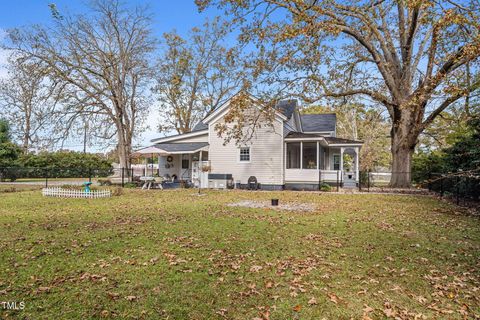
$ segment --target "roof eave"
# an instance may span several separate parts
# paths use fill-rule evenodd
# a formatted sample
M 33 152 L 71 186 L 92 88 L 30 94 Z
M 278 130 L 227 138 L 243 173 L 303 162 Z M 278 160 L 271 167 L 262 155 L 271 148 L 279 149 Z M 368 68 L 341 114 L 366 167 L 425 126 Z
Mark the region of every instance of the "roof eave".
M 156 143 L 162 143 L 172 141 L 180 140 L 186 138 L 208 134 L 208 129 L 204 129 L 204 130 L 193 131 L 188 133 L 175 135 L 165 137 L 161 138 L 153 139 L 149 142 Z

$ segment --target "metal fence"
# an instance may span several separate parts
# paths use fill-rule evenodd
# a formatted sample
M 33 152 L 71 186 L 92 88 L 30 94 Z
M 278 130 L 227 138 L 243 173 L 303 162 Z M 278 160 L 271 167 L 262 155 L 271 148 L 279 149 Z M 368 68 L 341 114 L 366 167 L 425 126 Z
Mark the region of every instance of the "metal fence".
M 425 187 L 443 197 L 447 197 L 453 199 L 457 205 L 464 204 L 462 205 L 467 205 L 480 202 L 480 170 L 475 170 L 477 171 L 460 172 L 444 174 L 436 173 L 431 174 L 429 179 L 425 181 Z
M 0 182 L 9 183 L 23 184 L 42 185 L 46 187 L 50 185 L 56 186 L 67 185 L 80 185 L 87 181 L 90 182 L 94 181 L 106 185 L 121 185 L 122 187 L 129 183 L 135 183 L 136 179 L 134 175 L 133 169 L 125 168 L 95 168 L 49 167 L 45 168 L 23 167 L 0 167 Z
M 421 172 L 378 172 L 364 171 L 359 173 L 360 177 L 358 185 L 359 189 L 366 192 L 382 190 L 390 188 L 393 176 L 406 179 L 411 181 L 413 190 L 418 189 L 428 190 L 436 193 L 440 196 L 450 198 L 458 204 L 468 205 L 468 204 L 480 202 L 480 169 L 467 172 L 441 173 Z

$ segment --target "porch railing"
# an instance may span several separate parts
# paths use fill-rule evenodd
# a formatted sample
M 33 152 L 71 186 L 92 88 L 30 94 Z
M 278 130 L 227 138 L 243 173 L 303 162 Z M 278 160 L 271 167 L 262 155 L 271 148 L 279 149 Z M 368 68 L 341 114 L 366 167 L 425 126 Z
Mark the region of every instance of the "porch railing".
M 338 180 L 343 180 L 343 176 L 342 171 L 338 170 L 329 170 L 307 169 L 285 169 L 285 182 L 307 182 L 318 183 L 319 181 L 330 182 L 335 182 Z

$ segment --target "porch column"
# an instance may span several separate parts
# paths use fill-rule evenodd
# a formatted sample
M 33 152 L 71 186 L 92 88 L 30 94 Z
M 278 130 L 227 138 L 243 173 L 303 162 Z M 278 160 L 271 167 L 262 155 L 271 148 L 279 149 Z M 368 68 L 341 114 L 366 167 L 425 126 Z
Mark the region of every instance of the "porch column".
M 303 140 L 300 144 L 300 169 L 303 169 Z
M 320 170 L 320 152 L 319 141 L 317 141 L 316 146 L 316 160 L 317 170 Z
M 157 156 L 157 164 L 158 162 L 157 173 L 159 177 L 160 175 L 160 161 L 161 157 L 159 153 Z
M 198 188 L 201 189 L 202 185 L 202 180 L 203 172 L 202 170 L 203 164 L 202 162 L 203 150 L 200 150 L 199 154 L 198 165 L 198 174 L 197 172 L 198 178 Z
M 356 180 L 358 183 L 359 179 L 359 148 L 357 147 L 355 149 L 356 154 L 355 156 L 355 160 Z
M 340 154 L 340 169 L 342 177 L 342 181 L 343 179 L 343 159 L 344 149 L 342 146 L 340 149 L 341 153 Z
M 189 168 L 187 168 L 187 172 L 189 169 L 190 173 L 190 181 L 192 181 L 193 175 L 193 170 L 192 157 L 193 159 L 192 154 L 189 154 Z

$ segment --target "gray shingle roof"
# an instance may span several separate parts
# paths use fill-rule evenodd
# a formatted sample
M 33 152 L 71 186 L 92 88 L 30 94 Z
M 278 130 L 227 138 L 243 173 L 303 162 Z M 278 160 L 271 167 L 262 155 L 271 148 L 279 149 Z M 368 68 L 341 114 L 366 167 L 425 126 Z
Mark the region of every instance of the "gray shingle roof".
M 209 145 L 208 142 L 194 142 L 190 143 L 161 143 L 154 145 L 157 147 L 165 151 L 170 152 L 195 151 L 199 149 Z
M 325 137 L 325 140 L 330 144 L 345 144 L 354 143 L 358 144 L 359 143 L 363 143 L 363 141 L 347 139 L 335 137 Z
M 324 135 L 315 133 L 310 133 L 296 132 L 292 131 L 285 137 L 288 138 L 315 138 L 324 137 Z
M 300 115 L 302 126 L 304 132 L 316 132 L 335 131 L 336 119 L 336 114 L 303 114 Z
M 297 107 L 297 100 L 293 99 L 288 99 L 290 100 L 282 100 L 278 102 L 275 108 L 279 111 L 289 119 L 290 119 L 294 112 Z
M 201 121 L 197 123 L 192 130 L 192 132 L 197 131 L 205 130 L 208 129 L 208 125 L 204 123 Z

